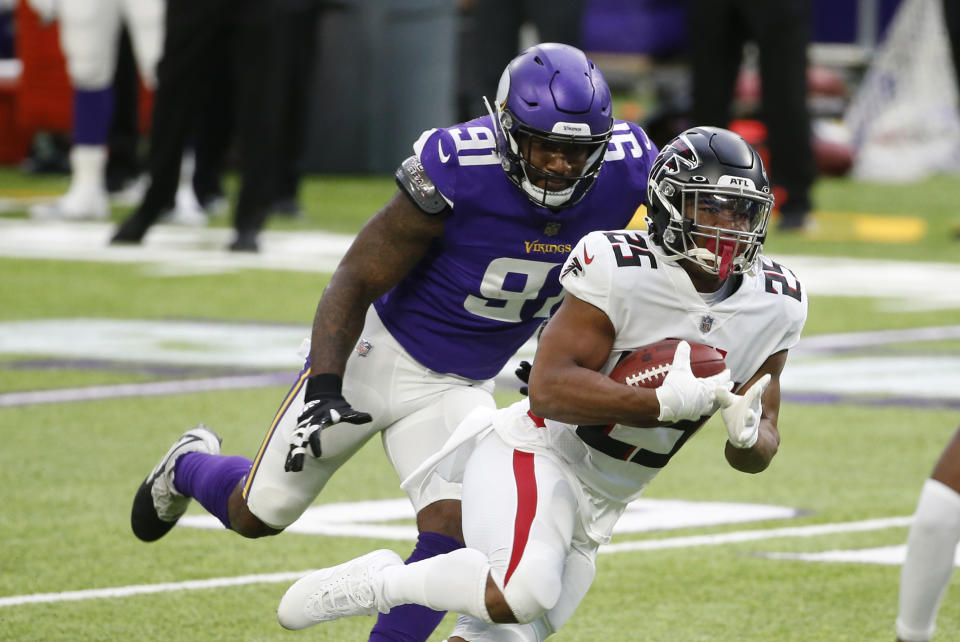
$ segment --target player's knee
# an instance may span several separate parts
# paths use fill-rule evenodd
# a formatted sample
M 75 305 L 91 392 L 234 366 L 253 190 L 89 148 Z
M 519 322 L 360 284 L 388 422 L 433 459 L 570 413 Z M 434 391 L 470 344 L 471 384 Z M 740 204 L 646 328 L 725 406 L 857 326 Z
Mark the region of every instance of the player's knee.
M 231 496 L 228 502 L 228 514 L 230 522 L 230 528 L 243 537 L 252 538 L 258 538 L 277 534 L 283 531 L 266 524 L 250 511 L 241 494 L 235 491 Z
M 557 567 L 550 559 L 537 559 L 526 554 L 502 590 L 504 599 L 519 623 L 524 624 L 537 620 L 556 605 L 561 593 L 562 569 Z
M 430 504 L 419 511 L 417 515 L 417 526 L 420 533 L 437 533 L 451 537 L 462 543 L 463 539 L 461 512 L 461 502 L 457 500 L 440 500 Z
M 244 537 L 253 539 L 263 537 L 279 534 L 283 530 L 275 529 L 265 524 L 249 512 L 235 519 L 231 515 L 231 529 Z

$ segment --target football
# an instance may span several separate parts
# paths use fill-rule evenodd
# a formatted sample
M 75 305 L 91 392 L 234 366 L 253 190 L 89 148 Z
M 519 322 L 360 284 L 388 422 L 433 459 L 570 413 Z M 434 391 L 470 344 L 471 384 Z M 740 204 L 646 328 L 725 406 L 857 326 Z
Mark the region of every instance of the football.
M 655 389 L 661 385 L 672 364 L 679 339 L 665 339 L 660 341 L 638 348 L 624 356 L 610 373 L 610 377 L 617 381 L 629 385 Z M 723 354 L 711 346 L 688 341 L 690 348 L 691 370 L 696 377 L 706 377 L 718 374 L 726 368 Z

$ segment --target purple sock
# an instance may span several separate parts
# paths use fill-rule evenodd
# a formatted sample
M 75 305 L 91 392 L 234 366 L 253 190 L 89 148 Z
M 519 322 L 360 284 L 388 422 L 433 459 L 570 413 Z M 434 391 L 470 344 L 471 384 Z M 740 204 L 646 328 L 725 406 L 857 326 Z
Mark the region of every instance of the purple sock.
M 186 496 L 194 498 L 209 512 L 220 520 L 229 529 L 228 500 L 237 483 L 250 471 L 252 461 L 242 456 L 226 456 L 197 452 L 189 452 L 179 457 L 175 465 L 174 484 L 176 490 Z
M 446 612 L 433 610 L 421 605 L 408 604 L 392 608 L 389 614 L 380 614 L 369 638 L 369 642 L 425 642 L 440 623 Z M 419 534 L 417 544 L 412 554 L 405 562 L 407 564 L 463 548 L 463 544 L 451 537 L 439 533 L 425 532 Z
M 73 143 L 79 145 L 103 145 L 107 143 L 114 102 L 112 85 L 104 89 L 91 91 L 78 89 L 74 91 L 74 124 Z

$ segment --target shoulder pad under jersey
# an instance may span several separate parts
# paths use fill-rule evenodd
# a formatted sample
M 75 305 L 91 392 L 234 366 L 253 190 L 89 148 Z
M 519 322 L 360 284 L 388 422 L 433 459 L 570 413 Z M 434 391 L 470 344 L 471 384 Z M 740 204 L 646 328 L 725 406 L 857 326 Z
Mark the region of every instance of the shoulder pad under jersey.
M 449 213 L 450 207 L 426 172 L 420 160 L 415 155 L 407 158 L 396 171 L 395 178 L 397 183 L 408 195 L 421 210 L 428 214 L 435 215 Z

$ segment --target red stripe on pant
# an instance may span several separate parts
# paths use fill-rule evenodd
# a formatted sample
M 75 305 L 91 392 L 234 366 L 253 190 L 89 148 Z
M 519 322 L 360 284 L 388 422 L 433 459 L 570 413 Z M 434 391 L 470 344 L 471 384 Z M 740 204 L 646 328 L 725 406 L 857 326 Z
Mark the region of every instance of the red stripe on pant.
M 537 509 L 537 488 L 534 467 L 534 454 L 514 450 L 513 457 L 513 467 L 517 491 L 517 508 L 514 527 L 514 539 L 510 561 L 504 579 L 504 586 L 506 586 L 524 553 L 530 530 Z

